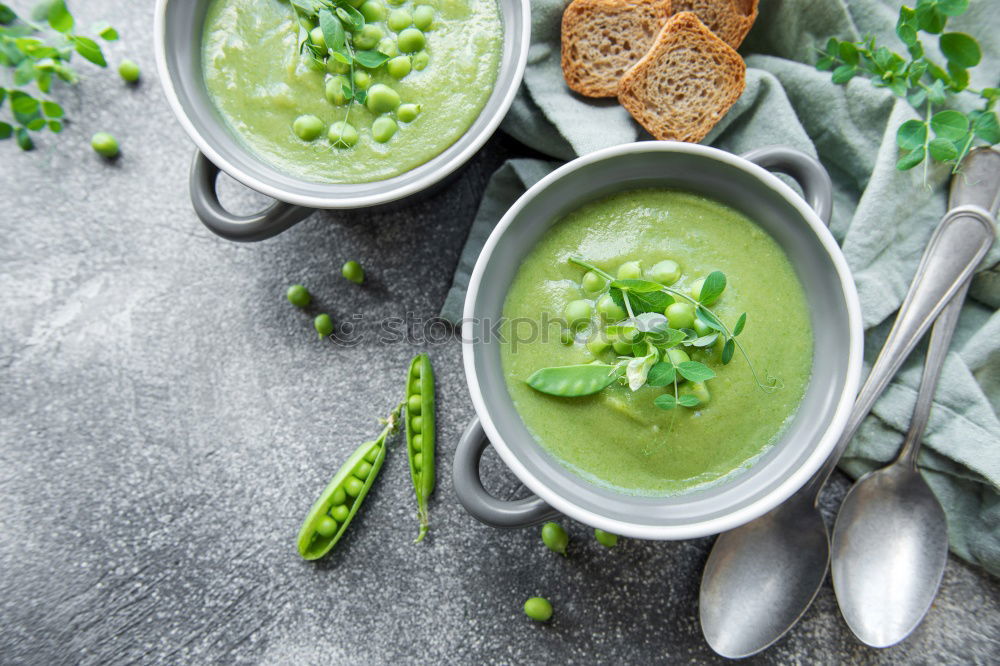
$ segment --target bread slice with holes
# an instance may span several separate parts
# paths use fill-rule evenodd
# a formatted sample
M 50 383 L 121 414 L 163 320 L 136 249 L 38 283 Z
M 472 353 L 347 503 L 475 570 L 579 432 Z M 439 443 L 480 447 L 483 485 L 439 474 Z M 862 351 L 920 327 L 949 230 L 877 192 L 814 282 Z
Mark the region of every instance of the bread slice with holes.
M 650 134 L 661 140 L 701 141 L 725 114 L 745 89 L 745 63 L 737 52 L 711 32 L 692 12 L 681 12 L 667 21 L 650 50 L 621 79 L 618 90 L 618 100 Z
M 757 16 L 758 10 L 758 0 L 673 0 L 673 10 L 679 12 L 689 11 L 697 15 L 702 22 L 717 36 L 734 49 L 738 48 L 751 28 Z
M 671 0 L 573 0 L 563 12 L 561 31 L 561 65 L 566 82 L 572 90 L 589 97 L 615 97 L 621 76 L 647 52 L 671 13 Z

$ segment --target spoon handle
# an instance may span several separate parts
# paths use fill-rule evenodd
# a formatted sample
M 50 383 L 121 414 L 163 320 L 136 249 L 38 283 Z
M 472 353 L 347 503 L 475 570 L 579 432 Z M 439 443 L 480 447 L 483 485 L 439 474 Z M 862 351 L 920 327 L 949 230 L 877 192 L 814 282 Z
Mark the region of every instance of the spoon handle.
M 978 204 L 993 205 L 997 200 L 998 177 L 993 169 L 983 169 L 982 165 L 992 167 L 1000 156 L 995 150 L 972 152 L 963 162 L 962 187 L 953 187 L 950 208 L 931 237 L 891 330 L 857 398 L 845 429 L 826 462 L 800 492 L 813 496 L 814 503 L 818 501 L 820 491 L 865 417 L 910 353 L 946 305 L 968 281 L 993 242 L 995 235 L 993 215 L 990 210 Z
M 941 373 L 969 286 L 969 281 L 960 286 L 955 295 L 942 311 L 933 325 L 917 397 L 909 429 L 897 460 L 905 464 L 911 468 L 915 468 L 917 454 L 920 448 L 921 440 L 929 418 L 937 383 Z

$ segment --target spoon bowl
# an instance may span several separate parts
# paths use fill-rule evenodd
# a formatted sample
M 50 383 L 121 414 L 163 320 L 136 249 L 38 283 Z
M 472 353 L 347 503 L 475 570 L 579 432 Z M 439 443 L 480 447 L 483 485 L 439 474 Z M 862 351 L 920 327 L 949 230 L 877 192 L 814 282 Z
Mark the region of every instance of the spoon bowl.
M 915 629 L 933 602 L 943 574 L 948 552 L 947 522 L 943 509 L 924 479 L 908 464 L 898 462 L 862 477 L 848 493 L 839 512 L 833 538 L 832 576 L 837 597 L 844 617 L 853 633 L 871 647 L 886 647 L 899 642 Z
M 798 620 L 811 603 L 825 579 L 830 553 L 827 531 L 822 518 L 806 495 L 796 494 L 777 509 L 735 530 L 721 534 L 707 561 L 700 596 L 700 621 L 706 641 L 720 655 L 730 658 L 743 658 L 764 650 L 786 633 Z M 734 593 L 741 603 L 731 603 Z

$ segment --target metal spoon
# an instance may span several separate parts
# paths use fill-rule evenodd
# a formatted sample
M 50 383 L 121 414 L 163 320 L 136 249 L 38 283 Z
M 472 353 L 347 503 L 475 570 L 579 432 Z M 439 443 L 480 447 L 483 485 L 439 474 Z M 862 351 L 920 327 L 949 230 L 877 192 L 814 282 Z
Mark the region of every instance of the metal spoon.
M 706 564 L 700 592 L 700 621 L 707 642 L 720 655 L 735 658 L 753 655 L 775 642 L 796 623 L 815 597 L 826 575 L 830 557 L 828 534 L 817 506 L 820 491 L 863 420 L 896 372 L 939 313 L 967 281 L 993 241 L 994 231 L 988 207 L 966 205 L 951 208 L 934 232 L 892 328 L 857 399 L 845 430 L 826 463 L 800 491 L 769 513 L 718 538 Z M 989 172 L 995 152 L 974 150 L 962 164 L 969 182 L 973 173 Z M 986 169 L 977 168 L 985 156 Z
M 916 460 L 933 401 L 936 386 L 968 288 L 967 281 L 934 323 L 910 428 L 897 459 L 890 465 L 859 478 L 845 498 L 833 529 L 831 574 L 839 605 L 849 627 L 862 642 L 874 647 L 887 647 L 904 639 L 919 625 L 937 594 L 947 558 L 948 534 L 944 511 L 930 488 L 916 469 Z M 993 201 L 983 200 L 978 203 L 995 214 L 1000 188 L 1000 154 L 994 153 L 995 158 L 981 157 L 977 164 L 980 168 L 992 159 L 993 169 L 990 176 L 997 185 Z M 967 182 L 976 175 L 971 173 L 952 190 L 952 201 L 965 201 Z
M 842 613 L 850 628 L 861 641 L 873 647 L 886 647 L 902 640 L 920 623 L 937 593 L 947 560 L 948 536 L 946 517 L 939 502 L 916 468 L 916 456 L 929 415 L 936 386 L 968 287 L 967 282 L 934 323 L 912 422 L 898 458 L 890 465 L 861 477 L 850 490 L 841 507 L 833 530 L 831 572 L 834 587 Z

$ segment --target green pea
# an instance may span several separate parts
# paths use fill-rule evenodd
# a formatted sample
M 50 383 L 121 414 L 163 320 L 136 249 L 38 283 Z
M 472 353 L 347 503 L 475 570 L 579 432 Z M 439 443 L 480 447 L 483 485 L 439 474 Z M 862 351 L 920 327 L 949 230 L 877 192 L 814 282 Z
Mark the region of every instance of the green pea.
M 286 293 L 286 297 L 291 304 L 297 307 L 304 308 L 310 304 L 311 300 L 311 293 L 302 285 L 296 284 L 289 287 Z
M 541 537 L 544 544 L 551 550 L 566 557 L 569 537 L 564 528 L 559 524 L 555 522 L 546 522 L 541 529 Z
M 560 333 L 560 340 L 561 344 L 568 346 L 575 343 L 575 337 L 571 331 L 563 329 Z
M 342 105 L 348 102 L 347 94 L 345 88 L 350 89 L 348 81 L 344 76 L 334 76 L 326 81 L 325 88 L 325 96 L 328 102 L 335 105 Z
M 415 451 L 421 451 L 423 444 L 423 438 L 421 434 L 414 434 L 412 437 L 412 445 Z M 415 418 L 420 418 L 419 416 Z
M 416 7 L 413 13 L 413 22 L 416 27 L 427 32 L 433 22 L 435 13 L 434 8 L 428 5 L 421 5 Z
M 648 271 L 647 275 L 648 279 L 668 286 L 674 284 L 680 277 L 681 273 L 680 268 L 677 262 L 670 260 L 664 260 L 656 264 Z
M 410 73 L 412 66 L 410 56 L 401 55 L 389 60 L 386 64 L 386 70 L 391 76 L 397 79 L 401 79 Z
M 333 332 L 334 328 L 331 318 L 328 314 L 319 314 L 314 320 L 314 327 L 321 339 L 329 335 Z
M 338 527 L 338 523 L 334 518 L 327 516 L 323 516 L 315 528 L 317 533 L 324 537 L 329 537 L 336 533 Z
M 376 119 L 372 125 L 372 136 L 375 141 L 381 143 L 385 143 L 389 141 L 398 129 L 397 123 L 391 118 L 383 116 Z
M 423 461 L 422 457 L 422 453 L 415 453 L 413 457 L 413 466 L 416 471 L 420 471 L 422 467 L 422 463 Z
M 358 464 L 353 471 L 353 475 L 359 479 L 363 480 L 367 478 L 372 468 L 371 464 L 366 461 L 362 460 Z
M 688 328 L 692 328 L 695 320 L 695 309 L 692 304 L 685 302 L 675 302 L 667 307 L 664 313 L 668 320 L 670 327 L 675 329 Z
M 690 361 L 689 355 L 684 351 L 678 348 L 672 348 L 666 351 L 669 359 L 675 366 L 685 362 Z
M 347 520 L 350 511 L 346 504 L 340 504 L 331 509 L 330 513 L 332 517 L 336 520 L 341 523 Z
M 596 333 L 587 340 L 586 345 L 587 349 L 593 354 L 596 355 L 606 350 L 611 344 L 602 330 L 601 332 Z
M 581 285 L 584 291 L 591 293 L 597 293 L 603 291 L 607 285 L 607 281 L 603 276 L 593 271 L 589 271 L 582 276 Z
M 310 31 L 309 38 L 311 42 L 325 52 L 327 47 L 324 34 L 320 27 L 316 27 Z
M 412 24 L 412 16 L 406 9 L 393 9 L 389 14 L 387 24 L 390 29 L 395 32 L 400 32 Z
M 426 68 L 429 63 L 429 54 L 426 53 L 426 51 L 421 51 L 413 56 L 412 66 L 414 70 L 421 71 Z
M 379 43 L 377 50 L 391 58 L 399 55 L 400 53 L 395 40 L 391 37 L 384 37 Z
M 334 147 L 341 148 L 349 148 L 355 145 L 358 141 L 359 136 L 357 131 L 353 126 L 346 122 L 342 121 L 332 123 L 328 131 L 328 139 Z
M 326 62 L 326 68 L 329 73 L 337 75 L 347 75 L 350 71 L 350 65 L 342 62 L 331 56 Z
M 610 548 L 614 547 L 617 545 L 619 537 L 616 535 L 600 529 L 595 529 L 594 534 L 597 541 L 604 546 Z
M 413 417 L 410 421 L 411 428 L 414 433 L 421 433 L 423 425 L 423 421 L 422 417 L 418 415 Z
M 377 459 L 380 449 L 376 447 L 371 450 L 366 454 L 364 459 L 368 462 L 374 464 Z
M 616 353 L 620 355 L 631 355 L 633 350 L 633 344 L 634 343 L 622 340 L 617 340 L 612 343 L 612 345 Z
M 346 494 L 342 487 L 337 487 L 333 492 L 330 498 L 330 503 L 331 507 L 342 505 L 346 502 Z M 372 450 L 377 453 L 377 448 Z
M 135 83 L 140 77 L 140 69 L 138 64 L 131 60 L 125 59 L 119 64 L 118 73 L 123 80 L 129 83 Z
M 396 111 L 397 118 L 402 122 L 412 122 L 419 115 L 421 108 L 420 104 L 413 104 L 410 103 L 406 104 L 401 104 Z
M 624 262 L 618 269 L 617 274 L 618 279 L 638 279 L 642 278 L 642 270 L 639 262 L 636 261 Z
M 398 34 L 397 41 L 400 50 L 405 53 L 414 53 L 424 49 L 426 42 L 423 32 L 415 28 L 407 28 Z
M 293 124 L 293 131 L 299 138 L 305 141 L 314 141 L 323 133 L 324 127 L 322 122 L 317 116 L 307 114 L 297 117 Z
M 373 23 L 385 20 L 387 13 L 386 6 L 377 0 L 367 0 L 361 5 L 359 10 L 367 22 Z
M 699 404 L 702 405 L 706 404 L 711 400 L 711 395 L 705 382 L 690 382 L 686 388 L 686 392 L 695 397 L 699 400 Z
M 347 279 L 357 284 L 363 283 L 365 276 L 364 270 L 357 261 L 351 260 L 345 263 L 342 267 L 342 276 Z
M 110 133 L 104 132 L 98 132 L 93 135 L 91 142 L 91 146 L 97 153 L 106 158 L 110 159 L 119 155 L 119 145 L 116 139 Z
M 616 322 L 625 318 L 626 314 L 622 307 L 617 304 L 609 294 L 604 294 L 597 300 L 596 307 L 599 314 L 607 321 Z
M 361 7 L 365 1 L 366 0 L 348 0 L 348 4 L 356 9 Z
M 364 482 L 356 477 L 350 476 L 345 481 L 343 486 L 346 493 L 349 497 L 355 498 L 359 496 L 363 489 Z
M 700 337 L 709 335 L 715 331 L 700 319 L 697 318 L 696 317 L 692 327 L 695 331 L 699 337 Z
M 553 609 L 551 604 L 547 599 L 540 597 L 532 597 L 527 600 L 524 605 L 524 612 L 530 619 L 541 622 L 549 621 L 553 614 Z
M 361 70 L 359 70 L 354 72 L 354 82 L 356 87 L 361 89 L 366 90 L 371 86 L 372 79 L 370 74 Z
M 564 317 L 569 326 L 576 327 L 582 325 L 589 321 L 593 312 L 593 307 L 590 301 L 580 299 L 569 302 L 564 309 Z
M 355 34 L 353 38 L 353 43 L 356 48 L 363 50 L 369 50 L 375 48 L 380 41 L 386 36 L 384 31 L 378 26 L 373 24 L 366 24 L 360 32 Z
M 420 415 L 422 406 L 422 400 L 420 394 L 414 394 L 409 397 L 407 403 L 407 409 L 409 413 L 415 416 Z
M 421 389 L 421 383 L 419 379 L 415 379 L 410 383 L 409 391 L 413 393 L 419 393 Z

